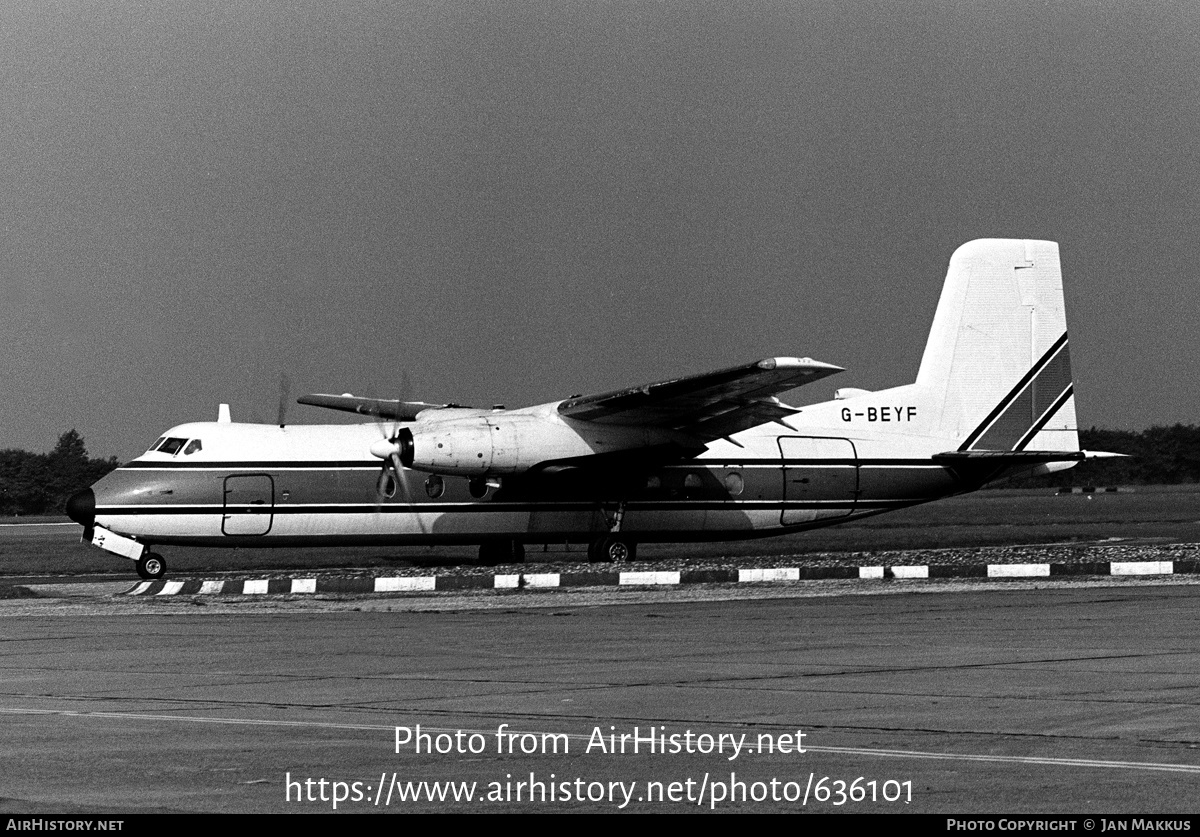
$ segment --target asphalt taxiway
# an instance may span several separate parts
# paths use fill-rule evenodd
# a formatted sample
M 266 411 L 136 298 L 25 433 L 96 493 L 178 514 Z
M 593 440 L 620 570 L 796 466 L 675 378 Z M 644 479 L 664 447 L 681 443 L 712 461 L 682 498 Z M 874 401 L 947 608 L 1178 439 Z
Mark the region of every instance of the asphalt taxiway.
M 130 597 L 83 585 L 50 599 L 1 601 L 0 808 L 11 812 L 296 811 L 338 811 L 675 811 L 692 810 L 992 813 L 1192 813 L 1200 763 L 1200 621 L 1196 616 L 1200 584 L 1179 579 L 1147 580 L 810 582 L 744 589 L 484 591 L 392 597 Z M 395 743 L 419 725 L 433 753 Z

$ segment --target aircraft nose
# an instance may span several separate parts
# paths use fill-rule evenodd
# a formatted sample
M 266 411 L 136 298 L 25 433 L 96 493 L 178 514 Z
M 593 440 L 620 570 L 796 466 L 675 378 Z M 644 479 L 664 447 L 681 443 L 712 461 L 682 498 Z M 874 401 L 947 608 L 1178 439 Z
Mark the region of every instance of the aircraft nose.
M 73 494 L 66 502 L 66 513 L 74 521 L 86 527 L 93 525 L 95 514 L 95 496 L 92 488 L 87 488 Z

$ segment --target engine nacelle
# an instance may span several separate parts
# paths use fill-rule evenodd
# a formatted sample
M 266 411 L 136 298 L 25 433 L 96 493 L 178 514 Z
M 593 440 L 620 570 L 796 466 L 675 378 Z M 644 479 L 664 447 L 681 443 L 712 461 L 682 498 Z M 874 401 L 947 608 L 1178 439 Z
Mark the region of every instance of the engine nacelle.
M 641 428 L 595 425 L 578 426 L 555 417 L 517 413 L 494 413 L 425 423 L 420 421 L 401 430 L 396 439 L 401 463 L 408 468 L 444 475 L 479 476 L 521 473 L 544 462 L 657 444 L 667 441 L 666 434 Z

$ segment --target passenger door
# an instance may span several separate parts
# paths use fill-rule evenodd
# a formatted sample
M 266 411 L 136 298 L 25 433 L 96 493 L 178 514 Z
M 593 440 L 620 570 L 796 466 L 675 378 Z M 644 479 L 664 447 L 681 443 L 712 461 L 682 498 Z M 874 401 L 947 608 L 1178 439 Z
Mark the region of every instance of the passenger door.
M 781 514 L 781 524 L 791 525 L 847 517 L 853 510 L 858 498 L 858 461 L 853 443 L 843 438 L 807 437 L 790 437 L 780 436 L 778 441 L 783 461 L 783 496 L 785 504 Z
M 273 520 L 273 479 L 268 475 L 240 475 L 227 477 L 224 484 L 224 513 L 222 530 L 225 535 L 254 536 L 266 535 L 270 530 Z

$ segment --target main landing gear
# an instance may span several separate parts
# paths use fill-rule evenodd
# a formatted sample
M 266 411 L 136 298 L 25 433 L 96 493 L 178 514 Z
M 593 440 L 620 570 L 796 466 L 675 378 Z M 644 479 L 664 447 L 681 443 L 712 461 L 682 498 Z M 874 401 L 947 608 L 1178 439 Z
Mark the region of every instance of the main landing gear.
M 609 529 L 609 534 L 590 542 L 588 546 L 588 559 L 590 563 L 624 563 L 636 560 L 636 544 L 620 533 L 626 509 L 626 503 L 623 499 L 614 506 L 609 503 L 601 504 L 601 510 Z
M 617 536 L 608 536 L 591 542 L 588 547 L 588 560 L 592 563 L 624 563 L 636 560 L 636 543 Z
M 165 575 L 166 569 L 166 562 L 162 555 L 152 552 L 146 552 L 136 561 L 136 566 L 138 574 L 141 578 L 148 580 L 155 580 L 160 579 Z

